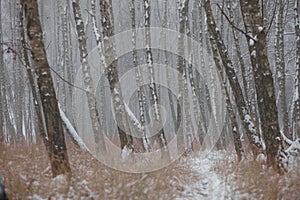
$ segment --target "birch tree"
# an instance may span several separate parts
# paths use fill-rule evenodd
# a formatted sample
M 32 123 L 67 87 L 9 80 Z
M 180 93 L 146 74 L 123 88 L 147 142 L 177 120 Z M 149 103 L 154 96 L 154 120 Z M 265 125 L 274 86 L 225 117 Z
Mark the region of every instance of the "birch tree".
M 24 0 L 26 21 L 27 23 L 27 35 L 30 43 L 31 49 L 31 55 L 36 75 L 37 73 L 37 82 L 43 110 L 43 114 L 45 119 L 45 124 L 46 128 L 47 136 L 44 141 L 47 148 L 51 166 L 53 177 L 62 174 L 68 174 L 72 172 L 70 167 L 64 135 L 62 123 L 59 111 L 55 92 L 49 64 L 47 58 L 44 44 L 43 39 L 43 34 L 39 17 L 39 13 L 37 0 Z
M 136 36 L 137 32 L 136 27 L 136 19 L 135 4 L 135 0 L 131 0 L 130 5 L 131 20 L 132 26 L 132 42 L 133 48 L 132 52 L 133 58 L 133 65 L 135 69 L 136 82 L 137 86 L 138 101 L 139 109 L 139 113 L 142 135 L 140 136 L 143 140 L 138 143 L 142 142 L 142 144 L 138 144 L 138 146 L 142 146 L 143 147 L 143 151 L 148 151 L 149 147 L 149 145 L 145 130 L 145 102 L 145 94 L 143 88 L 142 76 L 141 71 L 138 65 L 138 60 L 136 46 Z
M 3 103 L 4 96 L 5 94 L 3 92 L 4 84 L 3 77 L 3 73 L 2 73 L 0 75 L 0 143 L 4 143 L 5 138 L 4 129 L 4 120 Z M 2 69 L 4 65 L 3 57 L 4 53 L 3 48 L 3 41 L 2 24 L 2 18 L 0 15 L 0 67 L 1 71 L 3 72 Z M 0 1 L 0 11 L 2 7 L 2 1 Z
M 178 75 L 178 91 L 179 89 L 178 101 L 179 101 L 177 109 L 177 131 L 178 129 L 177 136 L 177 144 L 180 152 L 185 150 L 186 149 L 182 149 L 182 144 L 184 144 L 185 136 L 184 137 L 184 132 L 181 127 L 181 130 L 179 130 L 180 125 L 181 126 L 182 126 L 183 116 L 182 116 L 184 108 L 183 107 L 183 97 L 185 73 L 184 71 L 186 63 L 184 57 L 183 58 L 184 52 L 184 35 L 186 27 L 187 8 L 188 4 L 189 1 L 182 0 L 178 0 L 179 21 L 179 28 L 178 45 L 177 43 L 178 51 L 177 65 Z
M 122 95 L 121 86 L 119 81 L 118 68 L 117 56 L 116 55 L 113 37 L 114 35 L 114 28 L 112 23 L 113 13 L 111 13 L 112 9 L 111 5 L 109 0 L 100 0 L 100 7 L 102 30 L 103 43 L 104 51 L 105 63 L 105 67 L 112 97 L 114 110 L 117 124 L 118 128 L 118 133 L 120 140 L 121 145 L 122 153 L 127 154 L 126 152 L 130 152 L 134 149 L 132 136 L 130 134 L 130 130 L 127 118 L 125 106 Z
M 276 67 L 278 87 L 278 92 L 279 98 L 278 107 L 281 114 L 281 118 L 283 123 L 282 128 L 283 133 L 287 135 L 289 130 L 289 123 L 288 125 L 289 120 L 288 115 L 286 97 L 286 77 L 285 73 L 286 75 L 285 58 L 284 36 L 284 20 L 285 16 L 284 11 L 284 2 L 283 0 L 279 0 L 278 3 L 278 12 L 276 16 L 276 40 L 275 44 L 276 60 Z
M 231 60 L 228 55 L 228 51 L 224 43 L 219 30 L 216 25 L 216 23 L 211 9 L 210 0 L 208 0 L 204 3 L 204 7 L 207 17 L 208 30 L 210 34 L 216 41 L 216 46 L 213 48 L 217 48 L 226 74 L 229 80 L 230 85 L 232 89 L 235 99 L 238 111 L 239 114 L 242 120 L 242 124 L 245 130 L 247 136 L 251 144 L 254 155 L 257 155 L 258 151 L 261 147 L 260 140 L 255 128 L 254 123 L 244 98 L 243 93 L 236 74 Z M 219 73 L 222 72 L 222 69 L 218 69 Z
M 208 128 L 208 122 L 209 124 L 208 116 L 210 112 L 211 114 L 211 107 L 209 104 L 210 99 L 208 90 L 207 89 L 206 85 L 201 83 L 201 77 L 198 71 L 195 71 L 195 91 L 199 104 L 199 114 L 198 129 L 199 140 L 201 144 L 202 143 L 206 132 L 207 132 Z M 204 28 L 203 24 L 205 23 L 203 19 L 204 19 L 203 14 L 203 6 L 202 6 L 200 1 L 199 0 L 195 0 L 193 8 L 194 10 L 192 13 L 192 21 L 193 33 L 194 37 L 199 43 L 199 52 L 195 52 L 199 55 L 194 57 L 195 61 L 195 63 L 199 63 L 200 67 L 204 67 L 205 65 L 205 60 L 204 51 L 205 47 L 204 42 Z M 196 14 L 198 11 L 198 15 Z
M 87 58 L 88 54 L 86 44 L 86 35 L 85 33 L 83 21 L 80 9 L 80 1 L 78 0 L 73 0 L 72 4 L 73 8 L 73 12 L 76 24 L 76 30 L 78 35 L 78 39 L 80 55 L 80 59 L 82 66 L 82 71 L 84 78 L 84 84 L 88 101 L 88 103 L 90 118 L 92 122 L 92 126 L 94 134 L 94 137 L 96 145 L 96 150 L 97 154 L 101 152 L 100 151 L 105 153 L 106 151 L 104 136 L 102 131 L 99 116 L 99 112 L 97 107 L 97 103 L 95 95 L 95 91 L 90 69 Z
M 294 24 L 296 36 L 296 72 L 295 85 L 295 89 L 293 99 L 293 110 L 292 114 L 293 120 L 293 140 L 294 140 L 299 137 L 300 125 L 300 10 L 300 0 L 295 0 L 294 15 Z
M 210 42 L 212 49 L 212 53 L 215 64 L 217 68 L 221 74 L 220 76 L 222 80 L 222 86 L 223 92 L 225 95 L 226 104 L 226 108 L 230 118 L 232 131 L 233 133 L 234 145 L 237 155 L 239 161 L 241 161 L 242 157 L 242 144 L 240 139 L 240 135 L 238 131 L 238 123 L 233 109 L 233 105 L 231 101 L 229 92 L 227 87 L 226 86 L 226 78 L 223 74 L 223 72 L 220 59 L 218 54 L 217 45 L 217 40 L 211 35 L 212 33 L 210 30 Z
M 151 42 L 150 27 L 151 29 L 150 20 L 151 14 L 150 4 L 149 0 L 144 0 L 144 5 L 145 33 L 145 37 L 146 49 L 145 47 L 146 55 L 146 60 L 148 67 L 150 91 L 150 97 L 151 95 L 150 102 L 152 107 L 153 105 L 154 113 L 154 117 L 153 122 L 154 120 L 155 131 L 158 127 L 158 133 L 156 133 L 156 140 L 159 144 L 159 148 L 162 149 L 162 154 L 163 158 L 165 158 L 169 159 L 169 154 L 168 149 L 167 142 L 162 124 L 161 117 L 160 109 L 158 103 L 158 95 L 156 86 L 154 73 L 153 58 L 151 48 Z

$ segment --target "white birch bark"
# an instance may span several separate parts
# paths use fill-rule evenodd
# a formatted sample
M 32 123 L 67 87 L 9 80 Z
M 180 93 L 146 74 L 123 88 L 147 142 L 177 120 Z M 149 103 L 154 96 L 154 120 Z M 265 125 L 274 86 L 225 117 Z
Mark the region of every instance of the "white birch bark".
M 284 134 L 288 135 L 289 127 L 289 121 L 287 109 L 286 94 L 286 84 L 285 59 L 284 32 L 284 16 L 285 18 L 284 9 L 284 2 L 283 0 L 279 0 L 278 5 L 279 6 L 276 17 L 276 35 L 275 50 L 276 70 L 277 74 L 276 75 L 278 87 L 279 102 L 277 102 L 278 107 L 281 115 L 280 115 L 282 122 L 282 130 Z
M 299 137 L 300 137 L 299 133 L 300 129 L 300 10 L 299 12 L 300 6 L 300 0 L 295 0 L 294 15 L 294 22 L 296 37 L 296 72 L 295 85 L 295 89 L 293 99 L 292 111 L 293 135 L 293 140 L 294 140 Z
M 92 126 L 94 134 L 95 142 L 97 146 L 96 148 L 97 152 L 98 153 L 102 152 L 106 152 L 106 149 L 104 137 L 103 133 L 101 129 L 101 126 L 99 118 L 99 112 L 97 106 L 97 102 L 95 96 L 95 91 L 89 65 L 87 59 L 88 54 L 86 44 L 86 38 L 83 21 L 81 14 L 80 8 L 79 4 L 80 4 L 79 0 L 73 0 L 72 4 L 73 8 L 74 17 L 75 17 L 77 36 L 78 34 L 78 39 L 80 55 L 80 60 L 82 65 L 81 69 L 84 77 L 84 84 L 88 101 L 88 104 L 90 116 L 92 122 Z
M 115 115 L 117 123 L 119 136 L 121 145 L 122 153 L 127 152 L 131 152 L 134 150 L 133 141 L 129 124 L 127 117 L 125 106 L 122 95 L 121 87 L 119 79 L 118 70 L 118 64 L 113 36 L 114 36 L 114 28 L 112 22 L 113 14 L 112 12 L 111 1 L 107 0 L 101 0 L 100 2 L 101 22 L 102 26 L 103 46 L 105 61 L 105 67 L 112 97 Z
M 144 102 L 145 96 L 143 88 L 142 75 L 140 69 L 138 65 L 138 60 L 136 46 L 136 23 L 135 4 L 135 0 L 131 0 L 130 5 L 130 9 L 132 24 L 132 39 L 133 51 L 132 49 L 133 55 L 133 65 L 135 69 L 135 76 L 137 87 L 138 99 L 139 109 L 139 113 L 141 128 L 141 135 L 143 147 L 143 151 L 148 151 L 149 149 L 149 144 L 148 139 L 146 135 L 145 128 L 145 111 Z

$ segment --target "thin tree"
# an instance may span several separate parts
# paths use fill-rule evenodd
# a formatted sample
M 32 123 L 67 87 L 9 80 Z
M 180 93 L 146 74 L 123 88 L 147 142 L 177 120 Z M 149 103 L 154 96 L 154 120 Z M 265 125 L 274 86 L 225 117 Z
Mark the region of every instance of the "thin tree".
M 238 124 L 236 116 L 234 112 L 233 106 L 232 102 L 230 98 L 230 94 L 227 87 L 226 86 L 226 76 L 224 76 L 222 68 L 221 61 L 218 51 L 217 44 L 218 41 L 216 39 L 213 35 L 212 31 L 209 31 L 209 36 L 210 34 L 209 41 L 210 39 L 211 49 L 212 53 L 215 64 L 220 74 L 220 77 L 222 81 L 222 89 L 225 96 L 226 104 L 226 108 L 231 122 L 231 126 L 233 137 L 234 146 L 237 154 L 238 160 L 239 161 L 241 161 L 242 157 L 242 145 L 239 132 L 238 131 Z
M 121 145 L 122 153 L 127 151 L 132 152 L 134 148 L 133 143 L 133 139 L 130 133 L 130 129 L 127 118 L 125 105 L 123 100 L 120 82 L 118 72 L 118 62 L 115 50 L 115 46 L 113 38 L 114 34 L 114 28 L 112 22 L 113 14 L 112 12 L 111 1 L 107 0 L 100 0 L 100 7 L 102 30 L 103 42 L 105 62 L 105 67 L 112 97 L 114 110 L 117 124 L 118 128 L 118 133 L 120 140 Z
M 76 24 L 76 30 L 78 35 L 78 39 L 80 55 L 80 59 L 82 66 L 82 71 L 84 79 L 84 84 L 85 86 L 88 103 L 90 118 L 91 119 L 93 132 L 96 145 L 96 154 L 100 153 L 100 151 L 105 153 L 106 149 L 104 137 L 103 133 L 101 129 L 101 125 L 99 115 L 96 98 L 95 95 L 95 91 L 89 64 L 87 58 L 88 54 L 86 44 L 86 35 L 85 33 L 83 21 L 80 9 L 80 1 L 78 0 L 73 0 L 72 4 L 73 8 L 73 12 Z
M 242 120 L 242 124 L 245 130 L 247 136 L 252 147 L 252 151 L 256 157 L 258 151 L 261 147 L 261 143 L 252 118 L 247 105 L 244 98 L 241 86 L 240 85 L 231 60 L 228 55 L 228 51 L 224 43 L 219 30 L 216 25 L 216 23 L 211 9 L 210 0 L 209 0 L 204 3 L 204 7 L 206 14 L 207 18 L 208 30 L 210 34 L 216 41 L 216 47 L 218 50 L 225 72 L 227 76 L 234 95 L 238 111 L 239 114 Z M 218 69 L 219 72 L 222 72 L 222 69 Z
M 287 108 L 286 95 L 286 82 L 285 61 L 284 57 L 285 57 L 284 35 L 284 16 L 285 18 L 284 9 L 284 4 L 285 4 L 283 0 L 279 0 L 278 3 L 278 12 L 276 16 L 276 40 L 275 44 L 276 60 L 276 67 L 278 87 L 278 92 L 279 98 L 278 107 L 281 114 L 281 118 L 283 123 L 282 130 L 285 135 L 288 135 L 289 129 L 289 121 Z
M 295 86 L 295 90 L 293 100 L 293 110 L 292 114 L 293 120 L 293 140 L 300 136 L 299 134 L 300 128 L 300 0 L 295 0 L 294 13 L 294 22 L 296 37 L 296 71 Z
M 158 127 L 158 133 L 156 133 L 156 140 L 159 144 L 159 148 L 162 149 L 162 154 L 163 158 L 169 159 L 169 155 L 166 137 L 165 136 L 164 129 L 162 125 L 160 109 L 158 103 L 158 94 L 156 86 L 154 72 L 153 59 L 151 47 L 150 23 L 151 15 L 151 9 L 149 0 L 144 0 L 144 8 L 145 30 L 145 37 L 146 49 L 145 47 L 146 53 L 146 60 L 148 67 L 150 92 L 150 97 L 151 95 L 150 102 L 152 107 L 153 105 L 154 111 L 154 121 L 155 131 Z
M 141 135 L 142 141 L 138 140 L 138 146 L 142 146 L 143 147 L 143 151 L 148 151 L 149 147 L 149 143 L 146 135 L 145 128 L 145 94 L 143 88 L 142 76 L 141 71 L 138 65 L 138 61 L 136 45 L 136 36 L 137 32 L 136 27 L 136 19 L 135 4 L 135 0 L 131 0 L 130 5 L 131 20 L 132 26 L 132 42 L 133 48 L 132 52 L 133 58 L 133 65 L 135 69 L 136 82 L 137 86 L 138 102 L 139 106 L 139 110 L 140 122 L 142 131 Z M 139 143 L 143 142 L 142 143 L 142 144 Z
M 4 129 L 4 120 L 5 118 L 3 110 L 4 109 L 3 104 L 3 100 L 5 97 L 5 95 L 3 91 L 4 85 L 4 75 L 2 72 L 0 75 L 0 143 L 4 143 L 5 138 Z M 2 18 L 0 15 L 0 68 L 3 73 L 2 69 L 4 65 L 3 54 L 4 56 L 3 45 L 3 40 L 2 23 Z M 2 7 L 2 1 L 0 1 L 0 11 Z
M 179 0 L 178 2 L 179 20 L 179 28 L 178 45 L 177 43 L 178 49 L 177 67 L 178 73 L 178 88 L 179 90 L 177 112 L 177 122 L 176 126 L 178 131 L 177 132 L 177 143 L 178 149 L 180 152 L 185 151 L 185 147 L 182 147 L 182 144 L 184 144 L 185 136 L 182 128 L 183 128 L 182 124 L 183 118 L 182 114 L 183 114 L 184 107 L 183 109 L 184 98 L 184 94 L 183 93 L 184 89 L 185 71 L 186 61 L 184 58 L 184 51 L 185 53 L 184 44 L 184 35 L 186 28 L 186 24 L 188 1 L 183 1 Z M 179 127 L 181 127 L 180 131 Z

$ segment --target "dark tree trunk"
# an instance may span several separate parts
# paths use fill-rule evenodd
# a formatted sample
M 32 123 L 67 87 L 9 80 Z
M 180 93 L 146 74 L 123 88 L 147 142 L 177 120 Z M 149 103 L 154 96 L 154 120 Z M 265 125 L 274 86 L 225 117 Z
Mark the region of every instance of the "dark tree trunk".
M 45 144 L 47 148 L 51 166 L 53 177 L 62 174 L 70 174 L 71 170 L 68 158 L 62 123 L 61 118 L 59 112 L 56 94 L 54 89 L 53 82 L 51 75 L 50 67 L 47 58 L 45 48 L 43 40 L 43 34 L 39 17 L 38 5 L 37 0 L 24 0 L 25 4 L 25 13 L 27 24 L 27 34 L 30 42 L 31 50 L 31 54 L 33 62 L 37 76 L 37 81 L 39 93 L 41 99 L 46 126 L 46 133 Z
M 210 1 L 208 0 L 204 5 L 205 10 L 207 17 L 208 30 L 212 39 L 216 41 L 213 48 L 218 49 L 219 54 L 221 58 L 224 69 L 227 76 L 234 95 L 238 111 L 239 114 L 242 120 L 242 124 L 245 130 L 247 136 L 251 144 L 254 155 L 257 155 L 258 150 L 261 149 L 261 144 L 259 138 L 257 129 L 255 126 L 254 121 L 244 98 L 242 89 L 238 81 L 238 78 L 236 74 L 231 60 L 228 55 L 228 51 L 224 43 L 220 33 L 218 30 L 211 8 Z M 223 71 L 222 66 L 217 71 L 222 72 Z
M 280 166 L 279 153 L 282 148 L 282 142 L 279 128 L 278 117 L 273 79 L 268 58 L 267 45 L 267 34 L 265 28 L 262 23 L 262 19 L 259 0 L 240 0 L 240 4 L 242 12 L 245 27 L 247 35 L 246 34 L 251 62 L 254 73 L 255 86 L 257 93 L 257 98 L 258 106 L 261 122 L 262 134 L 266 144 L 266 148 L 267 162 L 269 166 L 272 166 L 279 171 L 283 168 Z

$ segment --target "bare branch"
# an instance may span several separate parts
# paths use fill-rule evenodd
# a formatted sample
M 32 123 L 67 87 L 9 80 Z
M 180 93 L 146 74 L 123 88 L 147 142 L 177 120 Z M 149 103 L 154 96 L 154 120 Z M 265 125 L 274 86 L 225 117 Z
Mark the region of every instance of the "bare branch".
M 256 40 L 248 34 L 243 30 L 235 25 L 230 19 L 225 12 L 218 3 L 217 5 L 221 12 L 224 16 L 231 26 L 240 32 L 248 38 L 254 40 Z

